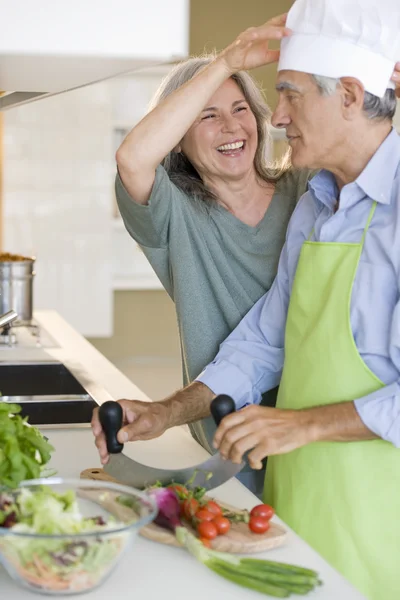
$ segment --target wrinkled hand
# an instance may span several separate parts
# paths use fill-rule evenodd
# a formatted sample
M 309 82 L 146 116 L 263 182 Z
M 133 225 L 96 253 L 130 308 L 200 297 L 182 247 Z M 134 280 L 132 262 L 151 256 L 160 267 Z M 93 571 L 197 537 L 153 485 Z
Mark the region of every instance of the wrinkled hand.
M 249 28 L 240 34 L 232 44 L 231 44 L 218 55 L 217 60 L 223 61 L 228 71 L 232 74 L 238 71 L 252 69 L 267 64 L 275 62 L 279 59 L 279 50 L 271 50 L 268 46 L 269 40 L 279 40 L 286 36 L 290 35 L 291 31 L 285 27 L 287 12 L 268 21 L 262 26 Z
M 118 402 L 123 410 L 123 426 L 119 431 L 117 437 L 120 443 L 136 440 L 146 440 L 158 437 L 163 434 L 168 427 L 168 416 L 166 407 L 160 402 L 144 402 L 133 400 L 120 400 Z M 95 437 L 95 444 L 99 452 L 102 464 L 107 464 L 109 457 L 106 444 L 105 436 L 100 423 L 98 415 L 98 408 L 96 408 L 93 413 L 91 424 L 92 430 Z
M 236 463 L 240 463 L 245 453 L 250 450 L 248 460 L 251 467 L 255 469 L 262 469 L 262 459 L 271 455 L 287 453 L 312 441 L 312 432 L 303 418 L 304 412 L 292 410 L 283 410 L 275 408 L 252 405 L 244 408 L 224 418 L 216 432 L 214 439 L 214 446 L 219 449 L 222 456 Z
M 397 62 L 391 78 L 393 82 L 394 82 L 396 86 L 395 91 L 396 95 L 400 100 L 400 62 Z

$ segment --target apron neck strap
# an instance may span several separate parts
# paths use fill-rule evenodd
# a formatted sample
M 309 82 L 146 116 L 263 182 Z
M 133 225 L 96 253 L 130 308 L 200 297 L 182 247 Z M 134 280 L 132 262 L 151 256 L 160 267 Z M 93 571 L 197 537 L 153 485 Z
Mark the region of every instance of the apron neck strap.
M 371 209 L 369 215 L 366 225 L 364 229 L 363 235 L 361 241 L 361 246 L 363 247 L 365 239 L 365 237 L 373 217 L 377 205 L 377 201 L 373 201 Z

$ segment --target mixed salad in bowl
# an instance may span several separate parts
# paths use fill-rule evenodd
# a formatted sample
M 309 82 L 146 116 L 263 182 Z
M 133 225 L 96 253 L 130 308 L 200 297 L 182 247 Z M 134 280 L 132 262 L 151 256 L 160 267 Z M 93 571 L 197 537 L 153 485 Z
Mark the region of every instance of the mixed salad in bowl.
M 48 477 L 52 473 L 48 466 L 53 448 L 37 427 L 31 426 L 20 414 L 21 409 L 19 405 L 0 401 L 0 561 L 14 580 L 29 589 L 44 594 L 73 594 L 89 590 L 99 585 L 110 573 L 136 532 L 155 518 L 157 511 L 155 501 L 145 494 L 131 488 L 107 482 L 84 480 L 66 480 Z
M 156 517 L 157 511 L 155 502 L 147 496 L 131 488 L 106 482 L 85 480 L 66 480 L 52 478 L 23 482 L 17 489 L 0 492 L 0 559 L 11 576 L 24 586 L 44 594 L 72 594 L 86 591 L 98 586 L 111 572 L 136 532 Z

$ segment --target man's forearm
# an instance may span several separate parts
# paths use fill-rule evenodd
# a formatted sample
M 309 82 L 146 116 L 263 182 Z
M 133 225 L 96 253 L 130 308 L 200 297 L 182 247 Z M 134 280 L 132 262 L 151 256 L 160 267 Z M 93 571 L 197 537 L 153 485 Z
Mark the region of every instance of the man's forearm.
M 206 417 L 210 415 L 210 404 L 215 395 L 208 386 L 200 382 L 195 381 L 188 386 L 180 390 L 160 403 L 167 407 L 168 421 L 168 427 L 171 427 L 190 423 Z
M 345 442 L 369 440 L 377 439 L 379 437 L 366 427 L 360 417 L 355 407 L 354 402 L 344 402 L 340 403 L 304 409 L 300 410 L 300 424 L 309 429 L 310 442 L 317 441 L 328 441 Z

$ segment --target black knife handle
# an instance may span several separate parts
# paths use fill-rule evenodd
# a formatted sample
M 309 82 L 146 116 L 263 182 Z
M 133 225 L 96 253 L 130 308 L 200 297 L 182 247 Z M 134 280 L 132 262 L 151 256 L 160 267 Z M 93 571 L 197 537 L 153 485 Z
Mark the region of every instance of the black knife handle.
M 123 414 L 123 410 L 119 403 L 114 401 L 107 401 L 101 405 L 99 409 L 99 419 L 106 438 L 107 449 L 110 454 L 116 454 L 122 452 L 124 446 L 117 439 L 117 432 L 122 428 Z
M 217 426 L 218 427 L 224 417 L 236 411 L 235 401 L 230 396 L 223 394 L 219 395 L 211 402 L 210 407 L 211 413 Z

